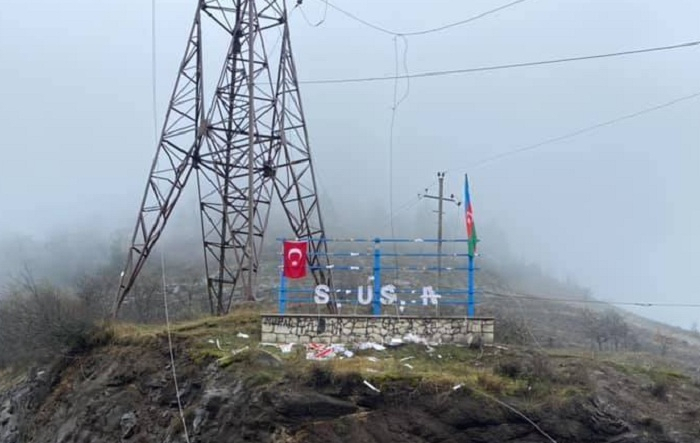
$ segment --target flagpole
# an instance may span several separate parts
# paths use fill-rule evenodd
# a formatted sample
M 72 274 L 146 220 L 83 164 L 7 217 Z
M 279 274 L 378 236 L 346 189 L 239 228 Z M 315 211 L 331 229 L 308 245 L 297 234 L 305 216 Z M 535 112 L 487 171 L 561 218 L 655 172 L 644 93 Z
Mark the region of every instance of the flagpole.
M 475 252 L 472 243 L 473 239 L 469 237 L 469 231 L 468 234 L 469 247 L 468 262 L 468 291 L 467 312 L 467 316 L 472 319 L 475 315 L 475 307 L 474 298 L 475 290 L 474 288 L 475 284 L 474 271 L 475 273 L 474 260 Z M 468 212 L 471 204 L 469 192 L 468 179 L 468 175 L 465 173 L 464 191 L 465 215 L 467 226 L 467 230 L 469 230 Z M 470 235 L 476 235 L 473 231 Z

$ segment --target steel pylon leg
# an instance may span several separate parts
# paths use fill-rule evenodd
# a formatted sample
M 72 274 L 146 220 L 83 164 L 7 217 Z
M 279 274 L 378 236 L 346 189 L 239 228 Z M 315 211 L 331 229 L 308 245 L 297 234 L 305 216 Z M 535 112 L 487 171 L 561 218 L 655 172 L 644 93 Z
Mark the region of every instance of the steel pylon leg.
M 115 303 L 115 316 L 126 296 L 132 288 L 153 247 L 159 238 L 191 174 L 193 166 L 197 161 L 201 138 L 203 104 L 202 97 L 201 23 L 200 10 L 198 6 L 189 36 L 184 56 L 180 65 L 179 73 L 175 84 L 150 172 L 130 246 L 125 267 L 121 275 Z
M 272 157 L 276 165 L 275 190 L 281 202 L 291 227 L 297 238 L 310 238 L 310 263 L 316 284 L 324 283 L 332 287 L 332 276 L 327 253 L 327 244 L 325 240 L 325 233 L 318 196 L 318 189 L 312 161 L 308 133 L 299 89 L 297 73 L 291 46 L 289 24 L 285 21 L 282 39 L 282 44 L 275 97 L 277 105 L 275 116 Z M 337 312 L 335 292 L 331 291 L 332 296 L 329 305 L 331 312 Z

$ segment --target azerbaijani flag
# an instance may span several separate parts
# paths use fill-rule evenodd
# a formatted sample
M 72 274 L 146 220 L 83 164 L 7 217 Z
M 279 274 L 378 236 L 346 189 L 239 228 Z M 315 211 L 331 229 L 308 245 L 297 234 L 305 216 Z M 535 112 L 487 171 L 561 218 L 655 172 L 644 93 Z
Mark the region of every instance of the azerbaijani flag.
M 478 241 L 474 220 L 473 213 L 473 208 L 471 202 L 469 190 L 468 177 L 465 173 L 465 197 L 466 221 L 466 225 L 468 241 L 468 254 L 473 257 L 475 255 Z

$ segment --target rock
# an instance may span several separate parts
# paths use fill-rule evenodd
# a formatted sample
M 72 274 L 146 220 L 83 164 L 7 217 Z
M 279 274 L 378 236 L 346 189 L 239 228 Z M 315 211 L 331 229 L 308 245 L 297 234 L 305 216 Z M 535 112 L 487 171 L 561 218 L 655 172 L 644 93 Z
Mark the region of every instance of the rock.
M 288 418 L 297 419 L 305 417 L 312 417 L 316 420 L 321 419 L 327 419 L 339 417 L 357 412 L 358 408 L 356 405 L 348 401 L 341 400 L 325 395 L 317 393 L 296 393 L 292 392 L 279 395 L 274 401 L 277 412 Z
M 137 429 L 138 421 L 135 413 L 133 411 L 123 414 L 120 420 L 120 425 L 122 433 L 122 439 L 128 439 L 134 435 Z
M 192 426 L 193 431 L 195 434 L 199 432 L 202 424 L 205 420 L 206 416 L 206 411 L 202 408 L 197 408 L 195 412 L 195 415 Z
M 276 356 L 268 352 L 263 350 L 259 350 L 255 357 L 254 362 L 259 365 L 269 367 L 278 367 L 282 365 L 281 360 Z

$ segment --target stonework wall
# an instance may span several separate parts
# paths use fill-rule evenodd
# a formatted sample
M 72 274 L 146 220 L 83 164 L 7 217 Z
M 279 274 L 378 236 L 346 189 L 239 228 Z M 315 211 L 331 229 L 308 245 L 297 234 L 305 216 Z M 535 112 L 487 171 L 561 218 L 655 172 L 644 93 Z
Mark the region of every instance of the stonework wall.
M 413 334 L 429 342 L 440 343 L 455 343 L 470 344 L 475 343 L 492 344 L 494 339 L 494 318 L 436 317 L 356 316 L 337 316 L 262 314 L 262 342 L 285 343 L 355 343 L 369 341 L 379 343 L 389 343 L 392 338 L 402 338 L 408 334 Z

